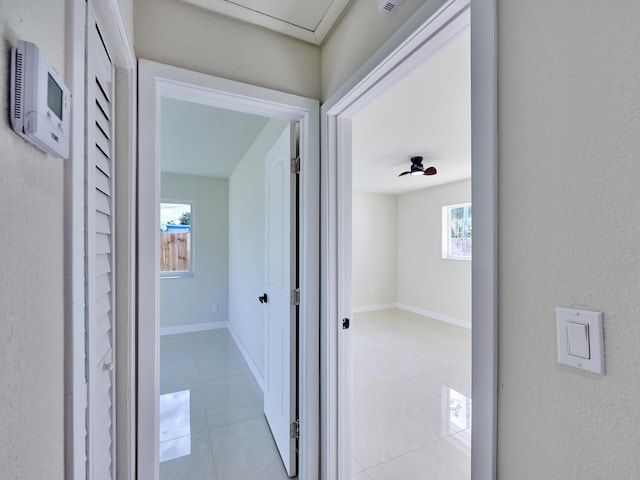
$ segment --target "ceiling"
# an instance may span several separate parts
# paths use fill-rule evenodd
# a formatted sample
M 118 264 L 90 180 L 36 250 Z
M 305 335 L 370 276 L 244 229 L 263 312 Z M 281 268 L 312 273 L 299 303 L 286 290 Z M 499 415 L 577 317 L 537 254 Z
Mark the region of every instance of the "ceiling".
M 270 118 L 164 97 L 161 100 L 161 171 L 166 172 L 215 177 L 228 178 L 267 123 Z
M 317 45 L 322 43 L 331 29 L 351 0 L 209 0 L 181 0 L 215 13 L 231 17 L 276 31 Z
M 398 194 L 471 178 L 470 77 L 470 39 L 467 31 L 400 82 L 393 86 L 357 114 L 352 121 L 353 173 L 353 191 Z M 161 131 L 162 171 L 224 178 L 228 178 L 269 120 L 265 117 L 164 97 L 161 101 Z M 434 176 L 397 176 L 410 168 L 410 156 L 423 155 L 425 168 L 434 165 L 439 173 Z
M 357 191 L 396 194 L 470 178 L 471 174 L 470 47 L 470 38 L 468 30 L 431 58 L 423 65 L 392 87 L 357 114 L 352 121 L 353 165 L 353 190 Z M 418 155 L 424 156 L 423 167 L 435 166 L 439 172 L 434 176 L 397 176 L 410 168 L 410 157 Z

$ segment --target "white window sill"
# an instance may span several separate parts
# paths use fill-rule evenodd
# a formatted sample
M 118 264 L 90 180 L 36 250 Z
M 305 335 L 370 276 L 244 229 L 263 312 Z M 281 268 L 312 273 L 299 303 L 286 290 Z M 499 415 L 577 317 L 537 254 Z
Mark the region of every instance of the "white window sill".
M 160 278 L 163 279 L 171 279 L 186 278 L 193 277 L 194 273 L 191 271 L 187 272 L 161 272 L 160 274 Z

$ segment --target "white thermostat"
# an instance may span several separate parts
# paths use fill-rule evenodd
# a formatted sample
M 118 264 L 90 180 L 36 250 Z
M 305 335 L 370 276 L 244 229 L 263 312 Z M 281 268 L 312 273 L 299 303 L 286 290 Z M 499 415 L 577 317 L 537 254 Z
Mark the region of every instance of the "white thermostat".
M 57 73 L 41 54 L 38 46 L 33 43 L 25 41 L 18 41 L 17 48 L 12 48 L 11 57 L 11 79 L 10 114 L 12 127 L 20 136 L 40 149 L 52 155 L 65 159 L 69 156 L 70 113 L 71 104 L 69 91 Z

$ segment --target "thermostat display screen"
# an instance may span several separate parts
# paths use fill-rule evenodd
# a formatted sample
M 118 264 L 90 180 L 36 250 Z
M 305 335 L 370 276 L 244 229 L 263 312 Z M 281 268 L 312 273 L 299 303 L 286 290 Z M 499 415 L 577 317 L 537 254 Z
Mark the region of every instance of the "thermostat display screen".
M 48 87 L 47 104 L 50 110 L 62 121 L 63 96 L 63 92 L 54 79 L 49 73 L 48 75 Z

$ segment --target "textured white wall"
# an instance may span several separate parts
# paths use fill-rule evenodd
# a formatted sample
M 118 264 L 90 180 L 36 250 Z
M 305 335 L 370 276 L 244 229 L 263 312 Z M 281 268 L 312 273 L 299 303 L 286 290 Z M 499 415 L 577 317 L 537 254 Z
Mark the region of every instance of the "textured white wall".
M 270 120 L 229 178 L 229 322 L 254 362 L 259 372 L 263 374 L 264 362 L 264 306 L 258 302 L 258 297 L 265 292 L 265 198 L 264 157 L 287 126 L 289 122 Z
M 400 195 L 398 199 L 398 254 L 397 258 L 398 274 L 397 299 L 398 303 L 419 309 L 433 312 L 460 320 L 471 322 L 471 261 L 442 259 L 442 206 L 471 202 L 471 184 L 470 179 Z
M 325 100 L 353 75 L 362 64 L 382 46 L 387 39 L 421 7 L 427 2 L 423 0 L 405 0 L 391 16 L 387 16 L 378 12 L 378 2 L 373 0 L 354 0 L 347 9 L 342 18 L 322 47 L 321 56 L 322 100 Z M 444 4 L 446 0 L 431 0 L 426 7 L 435 12 Z
M 352 203 L 352 303 L 354 307 L 363 307 L 396 303 L 397 261 L 397 196 L 371 193 L 354 192 Z
M 313 98 L 320 98 L 320 51 L 319 47 L 226 17 L 219 16 L 183 2 L 174 0 L 135 0 L 135 49 L 138 57 L 221 77 Z
M 64 475 L 64 426 L 63 337 L 63 161 L 48 156 L 23 140 L 13 132 L 9 123 L 9 48 L 16 45 L 18 39 L 35 42 L 58 72 L 64 72 L 65 51 L 64 46 L 64 0 L 1 0 L 0 5 L 0 38 L 4 39 L 0 63 L 0 161 L 2 168 L 0 179 L 0 306 L 1 329 L 0 336 L 0 478 L 32 479 L 39 478 L 63 479 Z
M 639 233 L 640 123 L 640 3 L 635 0 L 618 0 L 614 2 L 500 0 L 498 5 L 499 127 L 499 343 L 498 459 L 500 479 L 606 479 L 639 478 L 640 370 L 640 239 Z M 585 373 L 556 363 L 555 305 L 581 305 L 604 312 L 606 376 Z
M 176 278 L 160 278 L 160 328 L 227 320 L 228 312 L 228 197 L 228 180 L 209 177 L 163 173 L 161 177 L 161 194 L 163 199 L 172 200 L 182 200 L 193 203 L 192 219 L 193 229 L 193 276 Z M 212 313 L 211 304 L 218 304 L 218 313 Z

